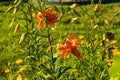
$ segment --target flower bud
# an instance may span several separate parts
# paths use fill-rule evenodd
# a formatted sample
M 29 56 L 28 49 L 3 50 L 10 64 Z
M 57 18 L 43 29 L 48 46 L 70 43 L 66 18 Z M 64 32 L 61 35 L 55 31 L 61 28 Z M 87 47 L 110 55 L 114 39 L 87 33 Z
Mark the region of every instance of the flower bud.
M 72 21 L 72 23 L 77 21 L 79 18 L 75 17 L 77 18 L 72 18 L 71 23 Z
M 94 8 L 94 11 L 97 12 L 98 12 L 100 7 L 99 4 L 96 4 Z
M 17 64 L 19 64 L 23 62 L 21 59 L 19 59 L 14 62 Z
M 26 38 L 26 33 L 23 33 L 21 36 L 19 43 L 20 44 L 24 42 Z
M 23 78 L 21 74 L 19 74 L 17 78 L 17 80 L 23 80 Z
M 96 24 L 93 28 L 94 29 L 98 29 L 100 27 Z
M 17 8 L 14 8 L 13 13 L 14 15 L 17 11 Z
M 15 34 L 18 30 L 19 28 L 19 24 L 17 24 L 15 28 L 13 33 Z
M 4 72 L 6 74 L 8 74 L 10 71 L 10 69 L 5 69 Z
M 78 5 L 75 3 L 71 5 L 70 8 L 72 9 L 76 7 Z
M 104 20 L 104 23 L 108 25 L 109 23 L 109 21 L 106 17 Z

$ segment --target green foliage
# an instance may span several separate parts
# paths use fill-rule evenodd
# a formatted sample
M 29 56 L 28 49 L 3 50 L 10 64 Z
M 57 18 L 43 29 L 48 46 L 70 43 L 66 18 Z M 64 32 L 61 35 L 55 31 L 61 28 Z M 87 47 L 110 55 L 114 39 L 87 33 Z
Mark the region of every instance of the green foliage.
M 109 68 L 109 73 L 110 77 L 116 77 L 120 71 L 120 67 L 119 69 L 120 65 L 120 62 L 119 64 L 120 58 L 120 56 L 114 56 L 113 59 L 113 66 Z
M 0 30 L 1 28 L 0 35 L 0 71 L 0 79 L 11 80 L 18 78 L 18 75 L 21 74 L 23 78 L 23 79 L 38 80 L 78 80 L 111 80 L 115 79 L 118 80 L 119 76 L 115 76 L 120 72 L 119 65 L 120 56 L 113 56 L 111 51 L 111 47 L 119 49 L 120 32 L 119 23 L 120 21 L 118 17 L 120 17 L 119 3 L 104 4 L 100 4 L 100 8 L 97 13 L 96 11 L 95 13 L 94 8 L 95 4 L 85 5 L 86 6 L 76 5 L 71 8 L 71 6 L 53 5 L 47 5 L 43 2 L 44 3 L 34 4 L 33 5 L 32 0 L 29 0 L 28 3 L 23 3 L 23 1 L 21 0 L 15 0 L 14 2 L 6 6 L 0 6 L 0 19 Z M 62 41 L 65 42 L 68 34 L 72 34 L 76 36 L 80 41 L 80 45 L 78 46 L 78 50 L 80 53 L 82 57 L 80 59 L 71 54 L 66 58 L 60 58 L 59 55 L 59 51 L 57 51 L 56 47 L 58 43 Z M 39 31 L 36 26 L 38 25 L 38 20 L 34 19 L 32 15 L 35 13 L 41 12 L 43 13 L 48 7 L 53 7 L 54 9 L 60 16 L 58 20 L 55 25 L 57 26 L 55 30 L 51 30 L 51 28 L 47 24 L 43 26 Z M 118 41 L 115 45 L 110 42 L 105 41 L 107 32 L 109 32 L 114 33 L 115 37 L 116 38 L 114 39 Z M 113 58 L 113 66 L 109 67 L 108 64 L 107 60 Z M 15 62 L 19 59 L 23 61 L 19 64 Z M 18 30 L 15 31 L 17 25 L 18 26 L 19 26 Z M 84 36 L 83 40 L 82 38 L 81 40 L 80 36 Z M 5 72 L 6 69 L 11 71 Z M 43 16 L 45 21 L 46 20 L 45 16 Z M 2 5 L 1 2 L 0 5 Z M 113 8 L 112 10 L 110 9 Z

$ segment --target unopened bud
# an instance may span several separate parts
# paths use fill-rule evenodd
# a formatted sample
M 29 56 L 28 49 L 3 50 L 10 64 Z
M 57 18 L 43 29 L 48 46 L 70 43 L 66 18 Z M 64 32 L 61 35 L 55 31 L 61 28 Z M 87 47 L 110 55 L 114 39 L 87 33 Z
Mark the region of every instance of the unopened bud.
M 14 8 L 13 13 L 14 15 L 17 11 L 17 8 Z
M 100 27 L 96 24 L 93 28 L 94 29 L 98 29 Z
M 104 20 L 104 23 L 108 25 L 109 23 L 109 21 L 106 17 Z
M 24 42 L 26 38 L 26 33 L 23 33 L 21 36 L 19 43 L 20 44 Z
M 79 18 L 75 17 L 77 18 L 72 18 L 71 21 L 72 23 L 77 21 Z
M 97 12 L 98 12 L 100 7 L 99 4 L 96 4 L 94 8 L 94 11 Z
M 14 30 L 14 35 L 18 30 L 19 28 L 19 24 L 17 24 Z
M 78 5 L 75 3 L 71 5 L 70 8 L 72 9 L 76 7 Z

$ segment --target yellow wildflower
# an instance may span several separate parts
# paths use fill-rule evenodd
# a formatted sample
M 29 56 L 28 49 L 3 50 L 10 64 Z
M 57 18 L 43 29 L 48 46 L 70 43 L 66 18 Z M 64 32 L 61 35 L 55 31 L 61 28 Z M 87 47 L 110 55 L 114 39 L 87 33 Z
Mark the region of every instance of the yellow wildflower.
M 100 43 L 100 46 L 103 46 L 103 43 Z
M 81 40 L 85 37 L 81 35 L 80 37 L 79 35 L 80 40 Z
M 19 71 L 22 72 L 27 68 L 25 66 L 21 66 L 23 67 L 19 68 Z
M 22 75 L 20 73 L 17 78 L 17 80 L 23 80 Z
M 108 59 L 107 62 L 113 62 L 113 60 L 112 59 Z
M 6 74 L 8 74 L 10 71 L 10 69 L 5 69 L 4 72 Z
M 52 77 L 51 76 L 48 72 L 47 75 L 48 77 Z
M 77 73 L 76 71 L 74 74 L 75 77 L 78 77 L 79 75 L 78 71 Z
M 91 44 L 87 42 L 86 41 L 86 46 L 89 47 L 91 46 Z
M 109 40 L 110 39 L 106 38 L 106 42 L 109 42 Z
M 82 39 L 80 43 L 83 44 L 86 42 L 83 40 Z
M 119 77 L 120 77 L 120 72 L 116 75 Z
M 108 59 L 107 62 L 108 62 L 108 66 L 112 66 L 113 64 L 113 60 L 112 59 Z
M 17 59 L 15 63 L 18 64 L 22 63 L 22 61 L 23 60 L 19 59 L 18 60 Z
M 116 40 L 112 40 L 111 43 L 114 44 L 118 42 Z
M 10 66 L 11 64 L 9 61 L 7 65 Z
M 120 51 L 117 49 L 113 49 L 112 52 L 113 56 L 119 55 L 120 53 Z
M 98 40 L 94 40 L 94 43 L 95 45 L 98 44 Z
M 108 65 L 110 68 L 113 64 L 114 63 L 108 63 Z

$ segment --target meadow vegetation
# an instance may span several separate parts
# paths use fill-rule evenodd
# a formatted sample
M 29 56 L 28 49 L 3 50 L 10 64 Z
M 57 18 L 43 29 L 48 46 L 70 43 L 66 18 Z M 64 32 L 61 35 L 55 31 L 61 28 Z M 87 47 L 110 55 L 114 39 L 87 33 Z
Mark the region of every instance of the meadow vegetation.
M 119 62 L 120 58 L 120 35 L 119 37 L 120 31 L 120 3 L 98 4 L 76 5 L 78 4 L 70 5 L 56 5 L 36 4 L 32 4 L 31 2 L 25 3 L 19 2 L 22 0 L 15 0 L 18 2 L 6 3 L 0 3 L 0 80 L 119 80 L 120 76 Z M 44 11 L 51 8 L 53 9 L 52 16 L 56 18 L 50 24 L 48 20 L 49 16 L 44 15 Z M 44 25 L 39 29 L 37 24 L 43 19 L 40 17 L 36 17 L 39 11 L 43 14 L 38 16 L 43 16 Z M 50 28 L 54 28 L 55 26 L 57 27 L 53 30 Z M 62 55 L 59 53 L 63 52 Z

